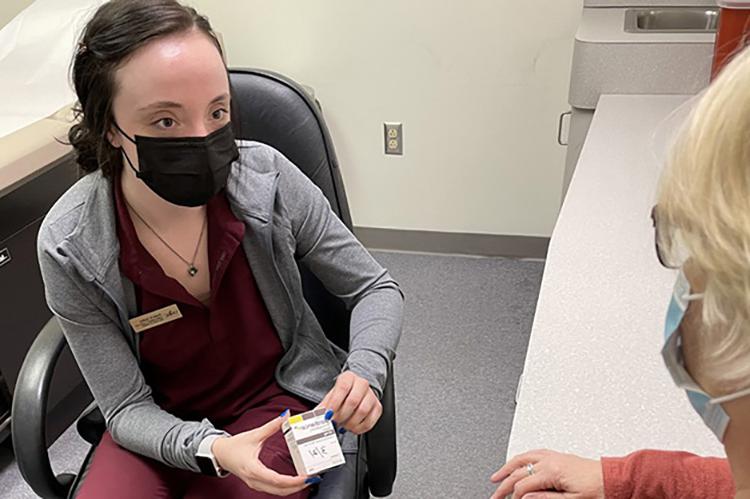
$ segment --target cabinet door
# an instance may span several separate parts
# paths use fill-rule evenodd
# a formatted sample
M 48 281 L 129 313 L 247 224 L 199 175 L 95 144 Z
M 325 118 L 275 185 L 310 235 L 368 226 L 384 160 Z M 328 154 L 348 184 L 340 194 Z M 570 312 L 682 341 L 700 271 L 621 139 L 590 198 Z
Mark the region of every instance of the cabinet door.
M 52 316 L 47 306 L 36 253 L 36 238 L 44 216 L 52 205 L 67 188 L 75 182 L 77 174 L 75 165 L 70 158 L 66 161 L 59 162 L 46 172 L 0 198 L 0 371 L 9 392 L 13 393 L 19 371 L 28 350 L 40 330 Z M 85 391 L 85 384 L 70 351 L 66 345 L 55 368 L 48 401 L 48 412 L 55 415 L 50 423 L 53 428 L 67 427 L 84 407 L 70 407 L 80 406 L 82 398 L 79 392 Z M 56 410 L 58 406 L 65 406 L 62 412 Z M 74 397 L 68 397 L 75 392 Z
M 0 368 L 11 394 L 27 351 L 37 334 L 52 315 L 46 304 L 43 284 L 36 256 L 36 237 L 41 222 L 40 218 L 8 240 L 0 243 L 0 253 L 9 255 L 9 259 L 0 268 L 0 338 Z M 53 379 L 49 403 L 49 408 L 57 405 L 82 379 L 77 367 L 67 346 L 58 363 Z

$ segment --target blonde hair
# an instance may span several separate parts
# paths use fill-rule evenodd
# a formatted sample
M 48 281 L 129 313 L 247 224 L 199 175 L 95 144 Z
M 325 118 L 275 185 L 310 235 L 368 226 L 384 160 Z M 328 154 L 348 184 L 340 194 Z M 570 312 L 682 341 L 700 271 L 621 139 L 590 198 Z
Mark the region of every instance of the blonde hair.
M 706 276 L 705 291 L 702 303 L 702 327 L 699 335 L 700 367 L 702 377 L 722 394 L 750 385 L 750 50 L 746 49 L 737 55 L 710 85 L 695 107 L 672 147 L 660 184 L 657 205 L 657 225 L 661 247 L 667 256 L 682 253 Z

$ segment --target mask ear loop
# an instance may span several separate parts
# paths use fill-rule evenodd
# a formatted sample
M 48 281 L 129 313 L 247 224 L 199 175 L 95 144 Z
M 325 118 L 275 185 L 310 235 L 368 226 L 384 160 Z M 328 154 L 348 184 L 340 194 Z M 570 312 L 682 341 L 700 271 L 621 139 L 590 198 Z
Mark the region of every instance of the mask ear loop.
M 113 123 L 116 129 L 126 138 L 134 144 L 137 144 L 135 139 L 130 137 L 130 136 L 123 131 L 117 123 L 115 120 Z
M 750 395 L 750 388 L 731 394 L 720 397 L 714 398 L 709 400 L 709 404 L 720 404 L 726 402 L 732 401 Z
M 119 147 L 125 157 L 127 162 L 135 174 L 137 178 L 142 179 L 141 172 L 135 168 L 132 162 L 127 154 L 124 149 L 125 148 Z M 137 142 L 123 131 L 117 123 L 118 122 L 113 122 L 114 125 L 119 132 L 126 138 L 133 143 L 137 145 Z
M 704 298 L 704 293 L 691 293 L 693 294 L 688 294 L 683 297 L 686 301 L 694 301 L 699 300 Z

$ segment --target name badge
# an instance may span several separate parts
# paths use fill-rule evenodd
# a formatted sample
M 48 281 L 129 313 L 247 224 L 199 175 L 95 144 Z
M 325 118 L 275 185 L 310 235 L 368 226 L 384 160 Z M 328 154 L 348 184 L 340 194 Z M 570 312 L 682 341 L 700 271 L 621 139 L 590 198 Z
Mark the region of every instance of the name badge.
M 128 320 L 131 325 L 137 334 L 160 325 L 182 318 L 182 315 L 176 304 L 168 306 Z

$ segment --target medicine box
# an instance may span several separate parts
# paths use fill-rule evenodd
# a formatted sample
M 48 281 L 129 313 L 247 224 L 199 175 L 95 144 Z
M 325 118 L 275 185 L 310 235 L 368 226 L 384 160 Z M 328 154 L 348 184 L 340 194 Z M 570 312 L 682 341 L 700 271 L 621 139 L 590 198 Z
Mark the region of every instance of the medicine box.
M 293 460 L 298 475 L 315 475 L 346 463 L 334 428 L 330 420 L 325 419 L 326 409 L 321 408 L 290 417 L 283 423 L 282 430 Z

